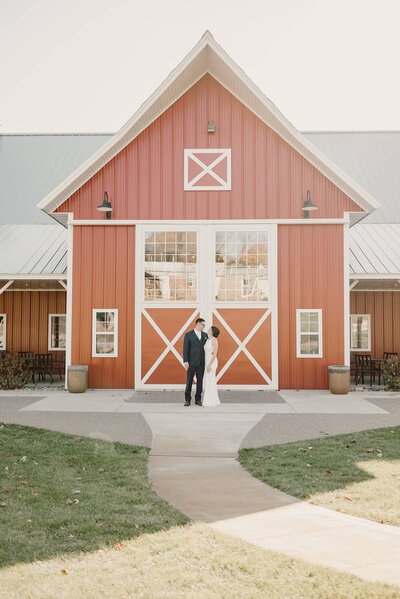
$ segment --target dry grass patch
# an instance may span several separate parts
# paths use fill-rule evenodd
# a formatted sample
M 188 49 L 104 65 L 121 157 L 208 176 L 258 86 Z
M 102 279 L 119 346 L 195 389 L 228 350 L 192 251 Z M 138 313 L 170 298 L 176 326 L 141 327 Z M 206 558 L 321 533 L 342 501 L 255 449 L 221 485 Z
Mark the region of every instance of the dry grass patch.
M 66 556 L 47 561 L 9 567 L 2 570 L 0 596 L 9 599 L 54 599 L 79 599 L 118 598 L 153 599 L 212 599 L 303 599 L 392 599 L 400 597 L 400 589 L 389 585 L 365 582 L 353 576 L 311 564 L 252 546 L 244 542 L 216 532 L 205 525 L 196 524 L 184 528 L 178 527 L 168 531 L 144 536 L 110 548 L 79 556 Z
M 373 477 L 361 483 L 350 484 L 343 488 L 326 493 L 317 493 L 309 497 L 309 502 L 315 504 L 356 516 L 365 518 L 382 523 L 400 526 L 400 460 L 387 462 L 383 461 L 360 462 L 356 465 Z

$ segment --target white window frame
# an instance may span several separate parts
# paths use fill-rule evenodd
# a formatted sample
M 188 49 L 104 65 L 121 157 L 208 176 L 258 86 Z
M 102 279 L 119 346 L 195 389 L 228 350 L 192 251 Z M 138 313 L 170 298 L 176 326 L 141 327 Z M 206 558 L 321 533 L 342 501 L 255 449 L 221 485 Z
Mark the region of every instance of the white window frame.
M 48 350 L 51 351 L 66 351 L 66 347 L 63 348 L 59 347 L 52 347 L 52 318 L 55 317 L 65 317 L 66 320 L 66 315 L 67 314 L 64 313 L 60 314 L 49 314 L 48 317 Z
M 213 288 L 212 297 L 216 298 L 217 294 L 217 287 L 215 273 L 216 232 L 267 232 L 267 246 L 268 256 L 267 273 L 268 295 L 267 300 L 252 300 L 248 301 L 243 298 L 247 296 L 242 296 L 242 300 L 213 300 L 213 303 L 216 308 L 232 308 L 271 307 L 272 301 L 271 283 L 273 280 L 273 273 L 271 270 L 271 264 L 275 264 L 276 256 L 275 239 L 273 229 L 269 226 L 254 224 L 237 225 L 221 223 L 210 227 L 210 233 L 213 237 L 208 239 L 207 248 L 212 248 L 212 262 L 208 262 L 213 265 L 213 273 L 212 282 Z
M 118 357 L 118 309 L 114 308 L 98 308 L 92 310 L 92 357 L 101 358 L 113 358 Z M 102 313 L 106 312 L 114 312 L 114 333 L 105 333 L 110 335 L 114 335 L 114 352 L 105 354 L 99 353 L 96 352 L 96 334 L 105 334 L 103 333 L 97 333 L 96 329 L 96 325 L 97 321 L 96 317 L 98 313 Z
M 0 315 L 2 318 L 3 316 L 3 332 L 4 330 L 3 339 L 3 343 L 1 347 L 0 345 L 0 351 L 6 351 L 6 339 L 7 321 L 7 315 L 3 313 Z
M 172 307 L 176 308 L 194 306 L 199 304 L 200 286 L 200 272 L 199 268 L 200 262 L 199 258 L 201 253 L 205 252 L 206 248 L 201 245 L 201 227 L 191 225 L 179 224 L 174 224 L 171 228 L 171 221 L 165 221 L 165 224 L 147 224 L 142 227 L 136 227 L 137 242 L 135 263 L 137 276 L 136 283 L 141 291 L 143 297 L 140 300 L 143 306 L 148 308 L 163 307 Z M 145 238 L 148 232 L 196 232 L 196 268 L 195 275 L 190 276 L 196 276 L 196 285 L 189 287 L 196 289 L 196 300 L 169 300 L 165 299 L 149 300 L 145 298 L 145 288 L 144 284 L 145 270 Z
M 323 358 L 323 346 L 322 323 L 322 309 L 296 309 L 296 332 L 297 358 Z M 300 318 L 302 313 L 318 313 L 318 332 L 314 333 L 306 332 L 308 333 L 301 333 Z M 301 353 L 301 335 L 307 334 L 318 335 L 319 351 L 317 354 L 307 354 Z
M 206 149 L 184 149 L 184 191 L 214 191 L 231 190 L 231 149 L 219 149 L 210 148 Z M 213 167 L 226 158 L 227 162 L 227 180 L 225 181 L 220 177 L 212 172 Z M 189 174 L 189 160 L 192 160 L 197 163 L 200 167 L 204 167 L 203 170 L 190 181 L 188 180 Z M 207 174 L 209 174 L 215 178 L 216 185 L 210 186 L 202 185 L 204 186 L 195 186 L 196 181 L 200 179 Z M 201 162 L 201 160 L 194 155 L 208 154 L 220 154 L 220 157 L 215 160 L 208 166 Z
M 371 314 L 350 314 L 350 351 L 369 352 L 371 351 Z M 356 318 L 363 317 L 367 318 L 368 324 L 368 347 L 366 348 L 356 348 L 352 347 L 352 318 L 354 317 Z

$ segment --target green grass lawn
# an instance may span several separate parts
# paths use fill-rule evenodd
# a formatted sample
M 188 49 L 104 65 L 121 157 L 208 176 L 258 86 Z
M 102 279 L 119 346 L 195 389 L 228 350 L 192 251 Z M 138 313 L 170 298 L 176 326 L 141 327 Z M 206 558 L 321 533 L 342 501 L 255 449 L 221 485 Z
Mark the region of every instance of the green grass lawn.
M 141 447 L 85 438 L 17 425 L 0 425 L 0 566 L 50 558 L 62 553 L 89 551 L 108 545 L 113 545 L 140 535 L 168 529 L 173 526 L 187 524 L 188 518 L 159 498 L 152 489 L 147 476 L 148 449 Z
M 393 427 L 292 443 L 241 450 L 239 456 L 240 463 L 256 478 L 295 497 L 336 510 L 392 525 L 400 525 L 400 427 Z

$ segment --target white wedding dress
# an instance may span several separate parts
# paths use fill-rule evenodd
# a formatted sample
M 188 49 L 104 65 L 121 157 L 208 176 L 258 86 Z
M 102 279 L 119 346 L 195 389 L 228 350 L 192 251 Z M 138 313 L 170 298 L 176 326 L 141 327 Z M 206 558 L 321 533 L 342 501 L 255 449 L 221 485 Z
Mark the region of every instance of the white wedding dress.
M 207 373 L 207 367 L 211 360 L 213 356 L 212 355 L 213 349 L 211 339 L 208 339 L 204 347 L 205 355 L 204 391 L 202 405 L 205 407 L 211 407 L 220 405 L 220 401 L 218 395 L 216 379 L 216 371 L 219 364 L 216 357 L 211 366 L 211 371 Z

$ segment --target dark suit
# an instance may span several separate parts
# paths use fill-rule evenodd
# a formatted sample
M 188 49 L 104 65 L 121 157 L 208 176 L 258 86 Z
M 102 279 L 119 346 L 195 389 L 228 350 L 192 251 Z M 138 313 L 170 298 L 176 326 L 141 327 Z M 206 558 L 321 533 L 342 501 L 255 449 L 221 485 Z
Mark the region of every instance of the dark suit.
M 189 365 L 187 372 L 187 378 L 185 392 L 185 400 L 190 402 L 193 379 L 195 374 L 197 379 L 195 398 L 196 401 L 201 401 L 205 362 L 204 346 L 208 338 L 207 334 L 201 331 L 201 339 L 198 338 L 194 330 L 193 330 L 185 334 L 183 346 L 183 363 L 187 362 Z

